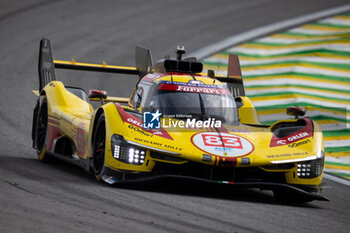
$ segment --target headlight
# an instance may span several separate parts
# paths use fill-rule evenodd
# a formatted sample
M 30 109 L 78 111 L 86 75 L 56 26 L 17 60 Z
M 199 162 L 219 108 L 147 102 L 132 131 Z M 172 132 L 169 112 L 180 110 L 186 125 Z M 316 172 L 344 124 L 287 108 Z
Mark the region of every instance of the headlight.
M 121 135 L 114 134 L 111 139 L 111 142 L 112 154 L 115 159 L 122 162 L 135 165 L 141 165 L 144 163 L 146 156 L 146 150 L 143 149 L 135 146 L 131 145 L 127 142 L 125 140 Z
M 297 165 L 297 174 L 299 178 L 314 178 L 318 177 L 322 174 L 324 165 L 324 153 L 323 151 L 319 151 L 321 152 L 317 153 L 317 159 L 309 161 L 299 162 Z

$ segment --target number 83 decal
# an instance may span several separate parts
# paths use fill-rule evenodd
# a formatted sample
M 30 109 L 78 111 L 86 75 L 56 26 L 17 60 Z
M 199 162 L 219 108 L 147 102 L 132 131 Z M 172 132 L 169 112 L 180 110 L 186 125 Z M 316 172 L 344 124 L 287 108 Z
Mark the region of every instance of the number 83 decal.
M 199 149 L 210 154 L 228 157 L 233 157 L 244 156 L 249 154 L 253 151 L 254 147 L 251 142 L 244 138 L 239 136 L 226 133 L 207 132 L 205 133 L 199 133 L 192 136 L 192 143 Z

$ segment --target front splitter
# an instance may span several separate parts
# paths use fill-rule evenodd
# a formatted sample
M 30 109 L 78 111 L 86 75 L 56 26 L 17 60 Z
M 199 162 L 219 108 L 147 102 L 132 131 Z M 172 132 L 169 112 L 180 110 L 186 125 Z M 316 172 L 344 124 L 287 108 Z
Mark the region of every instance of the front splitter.
M 139 183 L 143 183 L 153 181 L 168 181 L 175 180 L 192 181 L 199 182 L 205 184 L 225 185 L 227 186 L 239 188 L 257 188 L 263 190 L 271 190 L 275 192 L 278 191 L 286 193 L 294 198 L 306 200 L 306 202 L 315 200 L 324 201 L 328 201 L 330 200 L 314 192 L 309 192 L 297 187 L 287 184 L 267 182 L 240 182 L 220 181 L 216 181 L 210 180 L 194 177 L 183 176 L 177 175 L 158 175 L 143 177 L 134 178 L 125 180 L 116 178 L 112 176 L 102 175 L 102 180 L 111 185 Z

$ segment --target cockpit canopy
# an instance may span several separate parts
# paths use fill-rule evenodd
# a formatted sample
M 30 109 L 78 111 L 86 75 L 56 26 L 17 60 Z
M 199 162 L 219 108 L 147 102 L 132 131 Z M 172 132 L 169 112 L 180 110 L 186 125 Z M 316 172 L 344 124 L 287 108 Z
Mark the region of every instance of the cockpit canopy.
M 163 114 L 163 117 L 168 117 L 180 119 L 189 118 L 194 118 L 202 120 L 212 119 L 219 120 L 225 124 L 234 124 L 238 122 L 238 115 L 236 105 L 233 96 L 225 86 L 221 85 L 210 85 L 195 81 L 187 83 L 172 81 L 149 82 L 141 81 L 134 95 L 134 109 L 136 105 L 142 106 L 142 112 L 153 112 L 158 111 Z

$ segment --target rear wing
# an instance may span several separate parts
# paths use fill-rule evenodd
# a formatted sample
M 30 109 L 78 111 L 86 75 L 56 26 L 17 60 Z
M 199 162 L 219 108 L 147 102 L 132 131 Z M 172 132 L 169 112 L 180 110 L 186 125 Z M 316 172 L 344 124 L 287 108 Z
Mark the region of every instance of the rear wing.
M 39 58 L 39 64 L 38 68 L 39 78 L 39 92 L 50 82 L 56 80 L 55 72 L 55 68 L 60 69 L 80 70 L 85 71 L 91 71 L 113 73 L 126 74 L 133 75 L 137 75 L 141 78 L 151 70 L 153 65 L 152 57 L 149 49 L 139 46 L 136 47 L 136 52 L 135 56 L 136 60 L 136 67 L 107 65 L 104 61 L 102 64 L 96 64 L 76 62 L 73 58 L 71 61 L 54 60 L 50 40 L 44 38 L 40 41 Z
M 54 64 L 55 68 L 62 69 L 78 70 L 89 71 L 103 72 L 112 73 L 128 74 L 133 75 L 138 75 L 139 73 L 136 67 L 120 66 L 108 65 L 104 62 L 101 64 L 96 64 L 86 63 L 76 62 L 74 59 L 71 61 L 54 60 Z
M 153 64 L 152 58 L 150 50 L 144 47 L 140 46 L 136 46 L 135 54 L 136 66 L 135 67 L 108 65 L 104 62 L 101 64 L 81 63 L 74 60 L 70 61 L 54 60 L 54 68 L 75 70 L 92 71 L 100 72 L 115 73 L 137 75 L 141 78 L 152 70 Z

